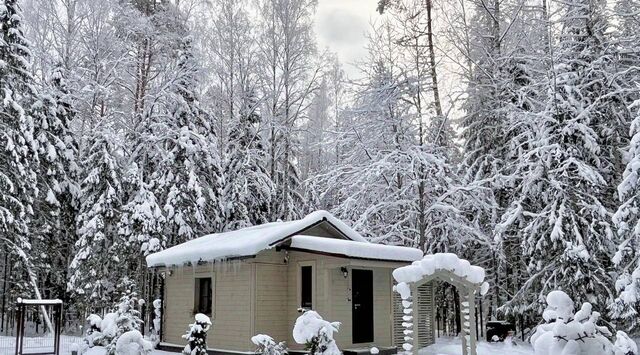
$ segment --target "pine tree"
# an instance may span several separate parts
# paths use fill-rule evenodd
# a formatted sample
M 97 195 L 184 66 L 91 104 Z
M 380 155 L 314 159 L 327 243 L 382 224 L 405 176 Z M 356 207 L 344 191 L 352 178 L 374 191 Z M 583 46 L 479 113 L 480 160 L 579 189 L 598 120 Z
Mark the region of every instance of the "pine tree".
M 165 221 L 161 206 L 158 204 L 153 183 L 149 183 L 145 182 L 144 172 L 134 162 L 125 175 L 124 180 L 128 186 L 132 188 L 132 195 L 129 202 L 122 207 L 122 214 L 119 223 L 119 233 L 124 237 L 127 242 L 127 248 L 132 248 L 129 252 L 135 255 L 141 255 L 145 256 L 151 253 L 158 251 L 164 247 L 163 233 L 163 229 Z M 145 268 L 144 263 L 138 267 Z
M 554 289 L 562 289 L 576 299 L 590 302 L 602 307 L 611 295 L 611 280 L 606 271 L 610 264 L 609 255 L 612 245 L 613 233 L 610 223 L 611 196 L 608 191 L 613 167 L 612 146 L 606 136 L 608 125 L 615 121 L 611 113 L 615 111 L 618 101 L 609 87 L 602 84 L 609 81 L 611 57 L 604 51 L 606 22 L 602 16 L 603 2 L 578 0 L 563 4 L 560 21 L 562 25 L 552 78 L 548 84 L 546 104 L 543 110 L 535 115 L 536 138 L 517 163 L 528 167 L 527 174 L 519 184 L 516 193 L 519 197 L 511 206 L 503 218 L 521 230 L 524 238 L 522 248 L 527 263 L 528 280 L 507 305 L 508 309 L 540 311 L 541 296 Z
M 35 263 L 46 275 L 47 288 L 51 290 L 49 297 L 64 297 L 67 277 L 66 271 L 75 239 L 75 221 L 79 190 L 77 181 L 80 170 L 75 161 L 77 153 L 76 143 L 69 127 L 75 115 L 62 67 L 58 66 L 51 73 L 47 93 L 39 95 L 39 100 L 30 108 L 35 121 L 35 133 L 38 144 L 39 165 L 38 184 L 39 194 L 33 207 L 36 217 L 32 223 L 31 234 L 39 241 L 33 246 L 38 249 L 32 251 L 36 259 Z
M 615 300 L 609 306 L 612 316 L 628 323 L 631 328 L 638 326 L 637 317 L 640 300 L 640 255 L 638 251 L 640 247 L 640 201 L 639 197 L 640 179 L 640 100 L 635 102 L 630 108 L 636 112 L 636 117 L 631 124 L 631 132 L 632 137 L 628 151 L 628 162 L 621 182 L 618 187 L 618 195 L 622 203 L 613 216 L 613 221 L 617 229 L 620 239 L 613 261 L 619 272 L 615 287 L 618 294 Z
M 94 133 L 87 155 L 83 162 L 84 166 L 91 167 L 84 175 L 81 184 L 82 201 L 80 205 L 77 223 L 78 239 L 75 244 L 74 257 L 69 268 L 70 275 L 68 283 L 68 289 L 77 300 L 80 305 L 87 307 L 91 304 L 104 307 L 113 304 L 117 296 L 116 287 L 119 281 L 127 271 L 120 262 L 120 254 L 115 251 L 121 249 L 122 241 L 118 233 L 118 225 L 123 196 L 122 183 L 122 171 L 118 155 L 118 148 L 113 141 L 113 133 L 105 129 Z
M 30 114 L 30 107 L 36 100 L 37 95 L 30 69 L 30 55 L 28 43 L 23 34 L 21 10 L 16 0 L 8 0 L 0 4 L 0 94 L 3 98 L 0 108 L 0 167 L 0 251 L 17 257 L 22 266 L 26 266 L 33 282 L 35 275 L 29 260 L 31 255 L 29 251 L 32 246 L 28 228 L 28 224 L 33 213 L 34 198 L 37 194 L 37 171 L 38 165 L 37 142 L 34 136 L 34 121 Z M 18 277 L 18 282 L 24 282 L 25 278 Z
M 617 248 L 612 260 L 616 268 L 617 278 L 615 285 L 616 297 L 609 306 L 610 315 L 616 320 L 626 325 L 631 329 L 636 329 L 638 325 L 637 316 L 640 303 L 640 255 L 637 251 L 640 244 L 639 236 L 640 214 L 638 210 L 638 183 L 640 179 L 638 172 L 638 159 L 640 159 L 640 89 L 637 85 L 638 79 L 638 72 L 634 69 L 640 61 L 640 50 L 639 52 L 640 37 L 637 32 L 637 24 L 640 17 L 640 4 L 634 1 L 621 0 L 616 3 L 614 8 L 616 16 L 616 30 L 615 35 L 619 59 L 617 63 L 619 73 L 624 91 L 624 101 L 628 106 L 629 112 L 634 116 L 629 125 L 629 143 L 625 150 L 626 156 L 626 166 L 620 175 L 620 169 L 616 169 L 616 173 L 621 176 L 621 180 L 617 186 L 617 196 L 620 202 L 613 216 L 613 222 L 617 230 L 618 237 Z
M 176 70 L 176 76 L 172 86 L 167 107 L 167 127 L 166 138 L 162 145 L 167 153 L 158 164 L 157 176 L 153 177 L 162 193 L 162 202 L 167 222 L 166 234 L 170 236 L 169 246 L 200 236 L 202 232 L 220 230 L 223 222 L 222 189 L 222 178 L 215 134 L 210 124 L 212 118 L 201 107 L 195 89 L 197 85 L 198 67 L 193 55 L 192 40 L 188 37 L 183 40 Z
M 224 187 L 224 204 L 226 208 L 226 214 L 227 222 L 225 228 L 231 230 L 269 222 L 270 216 L 269 208 L 274 194 L 274 187 L 265 165 L 266 159 L 266 153 L 262 139 L 258 131 L 261 121 L 261 117 L 257 111 L 257 107 L 251 98 L 249 98 L 237 118 L 232 124 L 229 132 L 224 173 L 226 183 Z

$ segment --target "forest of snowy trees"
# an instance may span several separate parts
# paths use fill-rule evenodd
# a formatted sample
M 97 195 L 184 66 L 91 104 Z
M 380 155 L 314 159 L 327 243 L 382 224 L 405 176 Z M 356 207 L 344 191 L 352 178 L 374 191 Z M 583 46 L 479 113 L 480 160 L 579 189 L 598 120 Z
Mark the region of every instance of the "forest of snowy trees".
M 453 252 L 487 269 L 491 290 L 484 302 L 490 316 L 510 317 L 527 326 L 536 323 L 548 292 L 561 288 L 578 304 L 588 301 L 622 329 L 639 329 L 640 293 L 640 70 L 640 3 L 636 0 L 442 0 L 381 0 L 369 31 L 366 57 L 358 65 L 361 74 L 349 78 L 334 52 L 318 46 L 314 32 L 317 0 L 0 0 L 0 248 L 0 317 L 5 325 L 17 296 L 59 298 L 79 314 L 115 304 L 124 290 L 134 290 L 149 300 L 158 288 L 143 262 L 146 255 L 207 233 L 235 229 L 271 221 L 296 219 L 315 209 L 327 209 L 374 242 L 417 247 L 427 252 Z

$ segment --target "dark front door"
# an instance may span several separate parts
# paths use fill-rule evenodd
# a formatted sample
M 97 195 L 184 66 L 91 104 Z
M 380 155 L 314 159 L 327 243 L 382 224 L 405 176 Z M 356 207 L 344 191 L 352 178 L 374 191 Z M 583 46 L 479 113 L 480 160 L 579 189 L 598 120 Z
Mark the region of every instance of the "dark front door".
M 374 327 L 373 302 L 373 270 L 364 270 L 352 269 L 352 295 L 353 343 L 368 343 L 374 341 L 373 331 Z

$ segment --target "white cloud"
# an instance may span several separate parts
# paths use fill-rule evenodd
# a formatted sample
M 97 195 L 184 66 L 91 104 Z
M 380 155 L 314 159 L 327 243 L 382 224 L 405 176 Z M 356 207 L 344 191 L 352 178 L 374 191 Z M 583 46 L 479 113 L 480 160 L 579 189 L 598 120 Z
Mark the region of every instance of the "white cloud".
M 332 50 L 336 52 L 341 62 L 345 65 L 345 69 L 348 75 L 352 76 L 357 74 L 357 69 L 352 65 L 366 56 L 366 34 L 369 28 L 369 21 L 379 16 L 376 10 L 378 0 L 319 0 L 315 23 L 316 31 L 320 48 L 328 47 Z

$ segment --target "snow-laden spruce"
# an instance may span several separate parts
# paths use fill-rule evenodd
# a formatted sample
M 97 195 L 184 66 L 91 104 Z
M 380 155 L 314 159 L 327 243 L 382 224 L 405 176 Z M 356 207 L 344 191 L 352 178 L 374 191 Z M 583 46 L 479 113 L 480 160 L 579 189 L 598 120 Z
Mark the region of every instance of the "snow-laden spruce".
M 640 100 L 636 100 L 629 108 L 637 114 L 631 124 L 630 133 L 632 138 L 628 149 L 628 162 L 621 181 L 618 187 L 618 195 L 621 201 L 621 205 L 613 216 L 613 221 L 616 226 L 620 240 L 613 261 L 618 269 L 619 275 L 615 284 L 617 296 L 610 306 L 610 310 L 613 317 L 627 321 L 632 328 L 638 325 L 638 307 L 640 303 L 640 185 Z
M 537 131 L 535 138 L 527 143 L 527 148 L 515 163 L 523 170 L 514 191 L 513 198 L 496 228 L 498 235 L 517 233 L 521 236 L 521 246 L 526 266 L 526 278 L 515 295 L 506 305 L 505 310 L 519 312 L 527 310 L 539 312 L 539 298 L 554 289 L 562 289 L 579 302 L 589 302 L 603 310 L 612 296 L 612 279 L 607 271 L 615 232 L 611 226 L 611 206 L 616 177 L 613 173 L 620 160 L 619 152 L 620 124 L 624 119 L 616 91 L 610 92 L 598 83 L 616 79 L 611 72 L 613 58 L 603 47 L 606 26 L 603 3 L 584 0 L 564 2 L 560 9 L 560 23 L 562 27 L 554 60 L 553 79 L 546 84 L 545 107 L 530 118 Z
M 37 182 L 39 157 L 38 153 L 39 145 L 35 135 L 35 123 L 30 109 L 37 99 L 34 79 L 31 72 L 31 55 L 28 42 L 23 33 L 22 14 L 18 0 L 8 0 L 0 3 L 0 95 L 2 99 L 0 106 L 0 245 L 7 254 L 28 268 L 29 278 L 21 277 L 11 281 L 29 290 L 35 286 L 35 274 L 32 269 L 30 249 L 38 242 L 36 235 L 30 233 L 28 224 L 33 217 L 35 200 L 38 193 Z M 24 281 L 30 279 L 29 283 Z
M 223 190 L 225 212 L 227 221 L 225 229 L 234 230 L 250 226 L 270 222 L 270 208 L 275 192 L 275 187 L 267 171 L 266 163 L 267 157 L 262 137 L 257 130 L 262 123 L 262 117 L 257 113 L 258 107 L 255 97 L 247 97 L 243 101 L 237 118 L 231 124 L 226 151 L 226 158 L 224 164 L 224 172 L 226 180 Z
M 68 290 L 73 294 L 80 304 L 88 305 L 92 302 L 98 302 L 105 307 L 117 301 L 116 285 L 121 282 L 126 270 L 121 267 L 120 257 L 124 247 L 122 238 L 117 233 L 117 227 L 119 220 L 123 194 L 122 185 L 122 171 L 120 163 L 120 151 L 107 135 L 100 131 L 91 137 L 90 142 L 83 165 L 89 168 L 85 172 L 81 182 L 81 192 L 82 198 L 77 219 L 77 229 L 78 237 L 75 243 L 74 255 L 69 267 Z
M 615 344 L 610 341 L 612 334 L 606 326 L 599 324 L 600 313 L 594 310 L 590 303 L 584 303 L 578 311 L 574 313 L 574 304 L 572 299 L 565 293 L 561 291 L 552 291 L 546 297 L 547 306 L 543 313 L 543 317 L 546 323 L 538 326 L 530 340 L 536 355 L 560 354 L 565 355 L 638 355 L 637 345 L 622 331 L 617 331 Z

